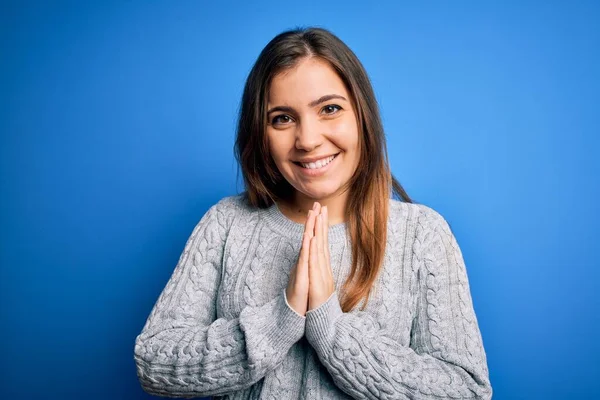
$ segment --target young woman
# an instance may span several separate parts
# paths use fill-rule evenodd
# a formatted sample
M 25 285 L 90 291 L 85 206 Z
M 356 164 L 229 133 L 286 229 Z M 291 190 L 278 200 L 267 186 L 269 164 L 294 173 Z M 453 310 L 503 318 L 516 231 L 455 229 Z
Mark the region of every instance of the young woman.
M 441 215 L 429 207 L 413 203 L 389 170 L 384 134 L 375 97 L 366 72 L 352 51 L 340 39 L 322 28 L 287 31 L 275 37 L 260 54 L 244 87 L 235 152 L 242 169 L 246 190 L 242 195 L 226 197 L 210 208 L 193 230 L 177 265 L 134 344 L 137 373 L 144 390 L 155 395 L 177 397 L 214 396 L 218 399 L 445 399 L 490 399 L 492 394 L 485 351 L 473 306 L 463 257 L 449 225 Z

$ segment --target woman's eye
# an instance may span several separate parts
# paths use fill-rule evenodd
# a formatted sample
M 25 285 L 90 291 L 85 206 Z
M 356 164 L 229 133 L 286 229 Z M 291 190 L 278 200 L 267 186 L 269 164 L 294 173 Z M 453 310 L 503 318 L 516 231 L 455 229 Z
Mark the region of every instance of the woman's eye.
M 324 107 L 322 111 L 326 114 L 330 114 L 328 115 L 334 114 L 340 110 L 341 110 L 341 107 L 337 105 L 328 105 Z
M 291 121 L 291 118 L 287 115 L 278 115 L 273 118 L 271 122 L 274 125 L 279 124 L 283 124 L 287 123 Z

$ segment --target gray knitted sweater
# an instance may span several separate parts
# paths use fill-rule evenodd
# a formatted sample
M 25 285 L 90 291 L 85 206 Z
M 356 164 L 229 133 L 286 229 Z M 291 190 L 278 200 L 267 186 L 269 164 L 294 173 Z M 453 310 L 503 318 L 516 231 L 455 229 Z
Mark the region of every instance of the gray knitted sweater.
M 387 244 L 383 268 L 364 311 L 359 310 L 365 301 L 346 314 L 341 310 L 337 292 L 349 273 L 353 253 L 344 222 L 329 227 L 330 258 L 337 291 L 323 304 L 302 317 L 290 307 L 285 296 L 289 275 L 298 258 L 304 226 L 285 217 L 275 204 L 267 209 L 250 208 L 239 195 L 224 198 L 210 208 L 193 230 L 174 270 L 135 341 L 134 357 L 140 382 L 146 392 L 159 396 L 182 397 L 213 396 L 218 399 L 490 399 L 492 394 L 483 342 L 474 310 L 462 253 L 448 224 L 440 214 L 427 206 L 390 200 Z

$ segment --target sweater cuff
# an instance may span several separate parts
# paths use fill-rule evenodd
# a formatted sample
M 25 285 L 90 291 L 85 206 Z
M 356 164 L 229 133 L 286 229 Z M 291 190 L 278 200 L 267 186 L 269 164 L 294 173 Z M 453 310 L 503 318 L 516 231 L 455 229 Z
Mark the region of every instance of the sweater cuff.
M 247 307 L 240 313 L 239 320 L 240 329 L 245 333 L 247 348 L 257 354 L 251 356 L 257 359 L 262 359 L 272 357 L 277 357 L 288 352 L 292 345 L 301 339 L 304 334 L 305 323 L 305 319 L 298 315 L 286 305 L 284 294 L 280 293 L 277 297 L 260 307 Z
M 301 339 L 304 334 L 305 326 L 305 318 L 293 310 L 288 304 L 284 289 L 284 294 L 277 297 L 275 309 L 273 311 L 274 315 L 271 321 L 275 322 L 272 333 L 278 338 L 273 342 L 280 343 L 282 348 L 287 348 Z
M 333 341 L 333 336 L 335 332 L 335 323 L 344 313 L 341 308 L 336 290 L 335 290 L 328 300 L 315 309 L 307 311 L 306 318 L 305 334 L 308 341 L 319 354 L 325 354 L 329 349 L 330 345 Z

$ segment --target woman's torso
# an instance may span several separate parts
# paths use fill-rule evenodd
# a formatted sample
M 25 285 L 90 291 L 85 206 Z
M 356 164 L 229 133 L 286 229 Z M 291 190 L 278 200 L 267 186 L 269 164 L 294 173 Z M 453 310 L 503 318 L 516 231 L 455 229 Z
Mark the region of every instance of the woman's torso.
M 221 280 L 216 301 L 217 318 L 234 319 L 246 306 L 259 307 L 281 294 L 287 285 L 290 272 L 297 261 L 301 245 L 301 234 L 298 224 L 286 219 L 275 206 L 265 210 L 252 209 L 240 205 L 227 236 L 223 255 Z M 382 270 L 375 283 L 365 310 L 361 311 L 364 300 L 350 312 L 355 313 L 365 312 L 372 317 L 363 319 L 374 331 L 384 330 L 388 336 L 403 346 L 409 346 L 411 329 L 415 309 L 417 278 L 412 262 L 412 249 L 414 230 L 415 205 L 391 200 L 386 249 Z M 250 388 L 232 395 L 214 398 L 221 399 L 268 399 L 272 398 L 331 399 L 351 398 L 335 386 L 327 369 L 321 363 L 304 336 L 300 341 L 294 344 L 281 364 Z M 350 272 L 352 257 L 352 251 L 349 237 L 345 234 L 330 242 L 330 260 L 336 288 L 339 296 L 342 285 Z

